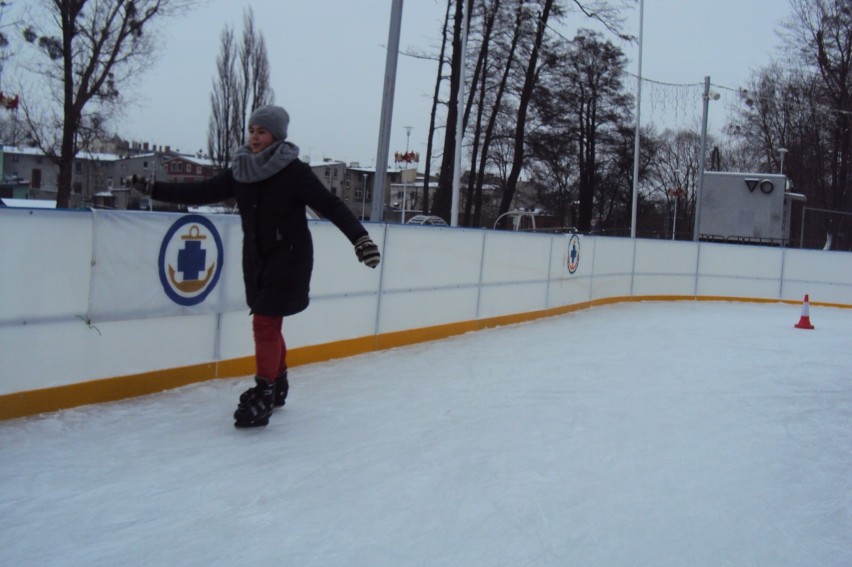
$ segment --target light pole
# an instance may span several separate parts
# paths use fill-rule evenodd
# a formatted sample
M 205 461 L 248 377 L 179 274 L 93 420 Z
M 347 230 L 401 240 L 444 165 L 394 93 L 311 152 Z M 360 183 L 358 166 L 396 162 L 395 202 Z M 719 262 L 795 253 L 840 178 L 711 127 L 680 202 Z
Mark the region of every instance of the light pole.
M 631 220 L 631 238 L 636 238 L 637 230 L 638 190 L 638 183 L 640 159 L 640 131 L 641 124 L 640 120 L 641 98 L 642 72 L 643 34 L 644 4 L 644 0 L 640 0 L 640 9 L 638 48 L 638 71 L 637 84 L 636 107 L 636 117 L 634 147 L 633 180 L 632 195 Z
M 701 139 L 699 158 L 699 169 L 698 184 L 695 203 L 694 228 L 693 241 L 699 241 L 699 233 L 701 206 L 701 202 L 704 180 L 706 149 L 709 100 L 717 100 L 721 97 L 718 93 L 710 91 L 710 77 L 705 75 L 704 82 L 703 105 Z
M 374 183 L 374 196 L 371 207 L 371 221 L 380 222 L 383 218 L 383 212 L 385 190 L 387 175 L 387 169 L 394 96 L 402 14 L 403 0 L 391 0 L 391 13 L 387 46 L 379 136 L 376 160 L 376 179 Z
M 408 153 L 409 149 L 409 144 L 411 131 L 413 130 L 413 126 L 404 126 L 404 128 L 406 132 L 406 153 Z
M 456 141 L 454 155 L 454 172 L 452 186 L 452 196 L 450 216 L 450 226 L 454 227 L 458 226 L 459 205 L 461 176 L 461 158 L 463 138 L 463 133 L 466 57 L 468 34 L 467 35 L 469 18 L 467 1 L 462 1 L 462 7 L 461 60 L 459 72 L 458 98 L 457 103 L 458 108 L 456 122 Z
M 365 207 L 367 188 L 367 184 L 368 174 L 364 172 L 363 176 L 363 180 L 362 201 L 362 210 L 361 221 L 365 220 Z
M 675 198 L 674 204 L 673 221 L 672 236 L 672 240 L 676 240 L 676 229 L 677 217 L 678 199 L 684 192 L 682 188 L 678 187 L 679 188 L 671 189 L 669 191 L 669 195 Z
M 783 174 L 784 170 L 784 160 L 785 156 L 788 151 L 786 148 L 781 148 L 779 149 L 780 157 L 780 174 L 784 175 Z
M 403 194 L 401 216 L 401 224 L 405 224 L 407 193 L 408 173 L 407 175 L 407 170 L 403 176 Z M 410 135 L 413 128 L 412 126 L 405 126 L 404 128 L 406 132 L 406 150 L 405 154 L 406 160 L 409 160 L 409 145 Z M 410 164 L 410 162 L 406 161 L 406 163 Z

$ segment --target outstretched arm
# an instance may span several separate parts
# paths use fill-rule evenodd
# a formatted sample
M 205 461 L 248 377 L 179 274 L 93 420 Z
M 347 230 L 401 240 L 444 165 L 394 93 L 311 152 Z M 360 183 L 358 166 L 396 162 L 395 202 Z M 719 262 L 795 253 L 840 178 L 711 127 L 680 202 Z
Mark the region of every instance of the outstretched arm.
M 233 178 L 229 169 L 211 178 L 196 182 L 182 183 L 153 182 L 149 179 L 134 174 L 125 180 L 125 185 L 133 188 L 145 195 L 149 195 L 156 200 L 167 202 L 183 204 L 208 204 L 222 201 L 235 196 Z

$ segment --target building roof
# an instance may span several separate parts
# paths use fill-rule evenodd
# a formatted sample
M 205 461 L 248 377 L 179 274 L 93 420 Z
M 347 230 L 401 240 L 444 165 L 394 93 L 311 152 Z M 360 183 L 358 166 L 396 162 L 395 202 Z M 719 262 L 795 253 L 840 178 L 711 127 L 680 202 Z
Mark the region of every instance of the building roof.
M 0 198 L 0 206 L 23 208 L 56 208 L 56 203 L 54 200 L 32 199 L 8 198 Z

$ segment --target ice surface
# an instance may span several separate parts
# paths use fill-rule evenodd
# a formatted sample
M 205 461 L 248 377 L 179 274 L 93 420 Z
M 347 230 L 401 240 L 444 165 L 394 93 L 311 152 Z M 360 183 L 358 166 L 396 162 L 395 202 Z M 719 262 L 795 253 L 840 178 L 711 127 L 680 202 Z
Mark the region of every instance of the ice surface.
M 209 382 L 153 396 L 0 423 L 0 565 L 198 565 L 391 566 L 852 565 L 852 311 L 811 306 L 812 331 L 793 329 L 801 310 L 792 305 L 688 302 L 614 305 L 423 344 L 291 369 L 291 397 L 264 430 L 234 430 L 230 416 L 248 379 Z

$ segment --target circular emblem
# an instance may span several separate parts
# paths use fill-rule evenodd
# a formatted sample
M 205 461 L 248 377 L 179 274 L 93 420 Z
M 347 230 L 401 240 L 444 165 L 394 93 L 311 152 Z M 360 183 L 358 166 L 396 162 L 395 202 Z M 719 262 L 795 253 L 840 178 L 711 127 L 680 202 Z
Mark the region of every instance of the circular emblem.
M 567 264 L 568 271 L 572 274 L 575 273 L 578 268 L 580 259 L 580 241 L 578 235 L 572 235 L 569 241 L 568 247 Z
M 222 269 L 223 261 L 223 247 L 220 235 L 211 221 L 201 215 L 188 215 L 180 218 L 168 230 L 161 244 L 158 263 L 159 276 L 165 292 L 175 303 L 185 306 L 197 305 L 203 301 L 216 286 Z

